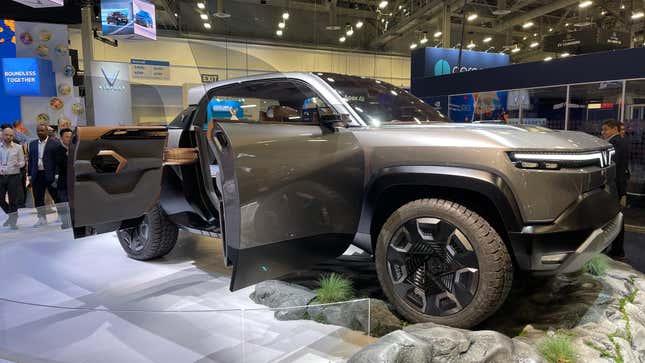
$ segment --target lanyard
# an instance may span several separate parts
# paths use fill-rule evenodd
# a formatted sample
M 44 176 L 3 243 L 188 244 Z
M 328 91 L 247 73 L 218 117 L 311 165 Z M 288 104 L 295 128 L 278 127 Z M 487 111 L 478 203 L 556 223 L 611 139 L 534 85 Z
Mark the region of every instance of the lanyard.
M 8 147 L 4 146 L 0 148 L 0 160 L 2 160 L 2 165 L 4 166 L 8 166 L 10 155 L 11 157 L 11 149 Z M 7 149 L 6 153 L 6 157 L 4 149 Z

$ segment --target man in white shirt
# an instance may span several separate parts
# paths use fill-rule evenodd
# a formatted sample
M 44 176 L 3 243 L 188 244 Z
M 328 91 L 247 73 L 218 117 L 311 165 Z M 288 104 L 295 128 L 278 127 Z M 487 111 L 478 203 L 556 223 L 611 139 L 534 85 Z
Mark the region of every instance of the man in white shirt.
M 12 229 L 17 229 L 17 207 L 18 195 L 21 191 L 20 184 L 20 170 L 25 164 L 24 154 L 21 146 L 13 142 L 14 134 L 14 130 L 10 127 L 3 129 L 2 143 L 0 146 L 0 205 L 4 211 L 9 216 L 2 226 L 8 226 Z M 8 193 L 8 203 L 4 199 Z

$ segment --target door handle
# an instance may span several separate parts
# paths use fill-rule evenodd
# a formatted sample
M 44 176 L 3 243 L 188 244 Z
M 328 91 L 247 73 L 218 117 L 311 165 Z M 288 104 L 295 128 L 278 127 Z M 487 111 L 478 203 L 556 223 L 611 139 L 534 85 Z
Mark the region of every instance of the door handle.
M 92 166 L 98 171 L 104 173 L 108 173 L 112 172 L 118 174 L 125 168 L 128 162 L 127 159 L 115 151 L 113 150 L 100 150 L 95 156 L 92 160 Z M 102 163 L 98 163 L 100 162 L 96 159 L 109 158 L 112 157 L 117 163 L 116 167 L 113 166 L 113 163 L 105 165 Z
M 215 134 L 215 138 L 217 141 L 220 147 L 220 149 L 222 149 L 228 146 L 229 142 L 228 143 L 228 139 L 225 134 L 221 131 L 216 131 Z

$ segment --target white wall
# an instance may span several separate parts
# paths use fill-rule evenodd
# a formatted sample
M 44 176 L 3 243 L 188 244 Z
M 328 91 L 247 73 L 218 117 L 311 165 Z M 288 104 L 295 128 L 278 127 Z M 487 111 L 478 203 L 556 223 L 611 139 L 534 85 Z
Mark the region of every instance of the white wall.
M 200 83 L 200 73 L 218 74 L 220 79 L 224 79 L 266 72 L 311 71 L 331 72 L 363 76 L 380 79 L 398 86 L 409 87 L 410 80 L 410 58 L 408 57 L 307 49 L 217 41 L 206 41 L 159 37 L 157 41 L 120 41 L 116 48 L 94 40 L 94 56 L 97 61 L 129 62 L 132 58 L 169 61 L 171 65 L 171 79 L 167 81 L 148 80 L 142 81 L 132 81 L 153 85 L 172 85 L 179 86 L 189 83 Z M 71 48 L 79 49 L 80 62 L 82 63 L 82 50 L 80 30 L 70 29 Z

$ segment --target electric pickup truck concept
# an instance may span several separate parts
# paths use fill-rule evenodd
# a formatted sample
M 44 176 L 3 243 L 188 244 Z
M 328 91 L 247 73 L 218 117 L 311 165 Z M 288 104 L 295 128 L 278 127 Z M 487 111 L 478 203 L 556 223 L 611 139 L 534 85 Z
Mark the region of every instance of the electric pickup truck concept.
M 607 247 L 620 231 L 622 220 L 616 191 L 611 187 L 615 174 L 612 145 L 589 134 L 530 126 L 449 123 L 439 111 L 401 89 L 377 80 L 329 73 L 280 73 L 225 80 L 204 87 L 200 101 L 188 107 L 168 126 L 77 127 L 70 152 L 69 182 L 71 214 L 76 238 L 115 230 L 122 246 L 131 259 L 148 260 L 166 255 L 175 245 L 179 229 L 222 239 L 226 265 L 232 266 L 232 291 L 341 255 L 352 243 L 373 255 L 379 281 L 387 297 L 404 317 L 415 322 L 430 321 L 458 327 L 471 327 L 494 313 L 507 297 L 515 273 L 555 274 L 578 271 L 587 260 Z

